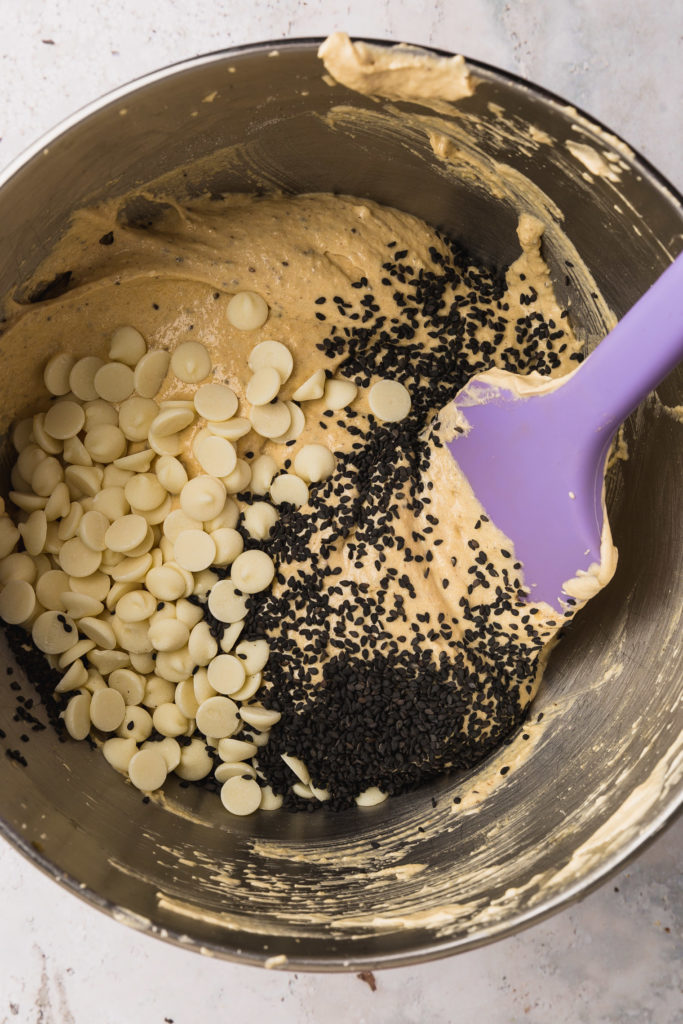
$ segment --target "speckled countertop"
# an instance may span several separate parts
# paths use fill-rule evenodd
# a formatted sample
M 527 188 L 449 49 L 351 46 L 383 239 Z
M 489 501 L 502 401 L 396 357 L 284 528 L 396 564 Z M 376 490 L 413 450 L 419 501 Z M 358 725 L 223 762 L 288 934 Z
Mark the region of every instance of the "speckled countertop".
M 280 974 L 208 960 L 128 930 L 63 892 L 4 843 L 0 845 L 2 908 L 0 915 L 0 1024 L 193 1024 L 200 1019 L 286 1024 L 358 1022 L 452 1024 L 480 1019 L 488 1024 L 633 1022 L 637 1024 L 673 1024 L 683 1021 L 681 966 L 683 959 L 683 820 L 679 819 L 624 870 L 583 901 L 519 935 L 442 962 L 380 973 L 366 979 L 345 975 Z M 643 153 L 679 188 L 683 187 L 683 8 L 665 1 L 609 0 L 551 2 L 547 0 L 471 0 L 467 5 L 435 0 L 427 13 L 385 0 L 256 0 L 244 5 L 224 0 L 123 0 L 87 5 L 66 0 L 3 0 L 0 42 L 0 165 L 4 165 L 44 130 L 102 92 L 164 64 L 229 45 L 288 36 L 324 35 L 336 28 L 363 36 L 411 40 L 455 50 L 529 77 L 597 116 Z

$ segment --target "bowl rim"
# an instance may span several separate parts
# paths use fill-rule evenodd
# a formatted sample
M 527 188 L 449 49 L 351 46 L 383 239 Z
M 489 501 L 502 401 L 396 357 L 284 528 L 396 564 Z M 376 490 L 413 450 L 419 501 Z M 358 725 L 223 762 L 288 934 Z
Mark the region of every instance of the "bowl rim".
M 288 956 L 285 963 L 278 963 L 270 950 L 255 954 L 233 946 L 229 948 L 216 942 L 191 939 L 186 932 L 160 925 L 111 901 L 60 869 L 0 817 L 0 835 L 23 856 L 52 880 L 90 906 L 131 927 L 181 948 L 241 964 L 291 971 L 334 972 L 373 970 L 424 963 L 484 946 L 529 928 L 594 891 L 631 861 L 669 825 L 673 823 L 683 805 L 683 785 L 679 793 L 673 792 L 667 803 L 649 825 L 576 882 L 510 920 L 485 927 L 473 934 L 447 940 L 434 940 L 415 948 L 397 953 L 326 958 L 319 956 Z M 139 90 L 173 76 L 225 59 L 288 49 L 319 47 L 325 36 L 306 36 L 239 44 L 177 61 L 136 77 L 88 102 L 50 128 L 0 169 L 0 190 L 27 164 L 55 141 L 93 114 Z M 468 67 L 490 79 L 512 83 L 557 108 L 566 115 L 573 111 L 585 124 L 628 148 L 629 158 L 660 189 L 666 192 L 670 201 L 683 207 L 683 194 L 645 157 L 626 140 L 594 116 L 555 93 L 514 73 L 463 55 Z M 396 46 L 396 40 L 353 36 L 354 41 L 386 48 Z M 454 52 L 426 45 L 408 43 L 409 47 L 441 57 L 452 57 Z

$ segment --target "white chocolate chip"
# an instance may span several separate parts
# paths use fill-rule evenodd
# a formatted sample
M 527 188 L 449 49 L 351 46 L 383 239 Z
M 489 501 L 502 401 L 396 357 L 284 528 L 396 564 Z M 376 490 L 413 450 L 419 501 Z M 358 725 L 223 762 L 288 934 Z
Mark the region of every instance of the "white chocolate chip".
M 254 373 L 263 368 L 270 367 L 276 369 L 280 377 L 281 384 L 285 383 L 291 374 L 293 367 L 293 359 L 291 353 L 282 343 L 268 339 L 258 344 L 251 350 L 248 360 L 249 369 Z
M 143 708 L 139 706 L 131 706 L 126 707 L 123 721 L 117 730 L 117 735 L 126 738 L 131 737 L 138 743 L 142 743 L 148 738 L 152 731 L 153 725 L 152 716 Z
M 281 754 L 281 758 L 284 762 L 304 785 L 309 785 L 310 781 L 310 775 L 306 766 L 302 760 L 296 756 L 285 754 Z
M 154 350 L 146 353 L 138 362 L 134 371 L 134 383 L 137 394 L 144 398 L 153 399 L 158 393 L 167 374 L 170 362 L 170 354 L 162 350 Z
M 55 688 L 55 693 L 66 693 L 84 687 L 88 679 L 88 672 L 83 663 L 80 659 L 75 659 L 71 664 Z
M 21 453 L 24 448 L 30 443 L 31 439 L 33 425 L 31 416 L 16 422 L 12 429 L 12 442 L 18 454 Z M 64 394 L 68 393 L 68 381 L 67 388 Z
M 91 695 L 86 693 L 81 693 L 71 698 L 63 714 L 63 719 L 69 735 L 76 740 L 83 740 L 88 736 L 90 729 L 90 713 Z
M 336 463 L 335 456 L 325 446 L 318 444 L 309 444 L 303 446 L 297 453 L 294 460 L 294 472 L 308 483 L 322 481 L 333 473 Z
M 150 447 L 157 455 L 174 457 L 179 455 L 183 449 L 183 444 L 178 434 L 171 434 L 162 437 L 157 435 L 151 428 L 147 440 Z
M 256 755 L 258 749 L 255 744 L 242 740 L 231 738 L 220 739 L 218 743 L 218 754 L 222 761 L 235 763 L 248 759 Z
M 271 482 L 277 471 L 277 464 L 271 455 L 264 454 L 256 458 L 253 462 L 251 468 L 252 473 L 251 480 L 251 489 L 254 494 L 260 495 L 264 495 L 268 492 Z
M 246 398 L 249 403 L 256 406 L 266 405 L 276 397 L 281 387 L 281 381 L 279 373 L 274 367 L 264 366 L 253 374 L 246 387 Z
M 273 527 L 278 519 L 278 512 L 268 502 L 255 502 L 245 508 L 243 514 L 243 525 L 252 538 L 263 541 L 269 537 Z
M 233 444 L 229 440 L 208 434 L 195 443 L 195 455 L 201 467 L 207 474 L 218 477 L 225 477 L 232 473 L 237 464 L 237 455 Z
M 29 555 L 34 556 L 39 554 L 44 550 L 47 534 L 47 519 L 44 511 L 39 509 L 30 513 L 25 523 L 20 524 L 19 528 L 19 532 L 23 540 L 25 548 Z
M 167 493 L 155 474 L 147 473 L 141 473 L 132 477 L 126 484 L 124 488 L 125 496 L 131 507 L 137 511 L 142 512 L 150 511 L 157 508 L 167 497 Z
M 208 376 L 211 371 L 211 361 L 208 351 L 201 343 L 192 341 L 182 343 L 176 348 L 171 357 L 171 371 L 183 382 L 191 384 L 197 384 Z
M 86 594 L 100 601 L 104 601 L 108 593 L 110 586 L 109 578 L 103 573 L 98 571 L 87 577 L 80 578 L 69 576 L 69 586 L 72 591 Z
M 238 407 L 238 400 L 234 392 L 226 385 L 218 383 L 211 383 L 202 386 L 198 389 L 194 397 L 194 403 L 197 413 L 208 421 L 223 422 L 233 417 Z
M 241 706 L 239 713 L 241 718 L 248 724 L 260 731 L 268 730 L 280 720 L 281 716 L 279 712 L 267 709 L 259 705 Z
M 78 627 L 81 633 L 95 642 L 99 649 L 105 650 L 112 650 L 116 647 L 117 637 L 111 625 L 104 620 L 92 617 L 84 617 L 79 620 Z
M 250 420 L 254 430 L 264 438 L 275 438 L 286 433 L 291 426 L 292 418 L 288 406 L 282 400 L 277 400 L 273 403 L 262 406 L 252 406 L 250 413 Z
M 53 404 L 45 415 L 44 428 L 50 436 L 56 439 L 64 440 L 76 436 L 83 427 L 85 422 L 85 413 L 81 404 L 68 400 L 63 400 Z
M 216 657 L 208 664 L 207 673 L 209 683 L 217 693 L 231 696 L 243 686 L 245 679 L 245 670 L 242 662 L 236 657 L 230 654 L 221 654 Z
M 139 473 L 144 474 L 148 472 L 155 457 L 155 453 L 150 449 L 145 449 L 117 459 L 113 464 L 106 467 L 103 482 L 107 486 L 113 486 L 118 485 L 124 487 L 130 477 L 118 484 L 114 483 L 114 475 L 115 471 L 130 473 Z M 117 479 L 121 480 L 120 475 Z
M 386 422 L 397 422 L 403 419 L 409 414 L 411 407 L 411 400 L 410 395 L 406 388 L 398 381 L 383 379 L 374 384 L 371 388 L 369 394 L 369 403 L 372 413 L 379 419 Z
M 130 762 L 137 751 L 137 747 L 134 739 L 126 739 L 119 737 L 113 737 L 106 740 L 102 746 L 102 752 L 106 760 L 115 770 L 124 775 L 127 775 Z
M 158 479 L 164 489 L 171 494 L 175 495 L 180 493 L 185 485 L 188 481 L 188 476 L 184 466 L 177 458 L 170 456 L 162 456 L 158 458 L 155 468 L 155 471 Z
M 120 597 L 116 605 L 116 614 L 123 622 L 141 622 L 147 620 L 156 611 L 157 600 L 151 593 L 145 590 L 131 590 Z
M 88 639 L 82 639 L 69 648 L 58 657 L 58 668 L 63 669 L 74 663 L 85 655 L 88 655 L 94 648 L 94 642 Z
M 188 648 L 193 661 L 197 665 L 204 667 L 217 655 L 218 647 L 217 642 L 211 634 L 208 624 L 203 620 L 193 626 L 190 633 L 188 643 Z
M 56 610 L 42 612 L 35 621 L 32 628 L 32 638 L 35 646 L 45 654 L 59 654 L 69 649 L 78 638 L 75 624 L 69 616 Z
M 58 558 L 60 566 L 69 576 L 81 578 L 90 576 L 99 569 L 102 559 L 102 553 L 87 546 L 78 536 L 65 542 L 59 551 Z
M 129 514 L 121 517 L 113 522 L 108 528 L 105 535 L 105 541 L 108 548 L 114 552 L 125 553 L 131 552 L 141 544 L 147 536 L 148 523 L 143 516 L 136 514 Z
M 222 580 L 215 584 L 209 593 L 208 604 L 209 610 L 215 618 L 224 623 L 236 623 L 245 617 L 247 609 L 244 597 L 236 593 L 236 586 L 231 580 Z
M 322 398 L 325 390 L 326 375 L 324 369 L 321 368 L 313 373 L 294 393 L 292 397 L 295 402 L 308 401 Z
M 256 694 L 260 687 L 262 682 L 262 673 L 258 672 L 254 674 L 246 676 L 244 684 L 239 691 L 235 692 L 232 696 L 234 700 L 242 702 L 247 702 Z
M 94 379 L 97 372 L 104 364 L 103 360 L 95 356 L 87 356 L 78 360 L 71 369 L 69 377 L 69 389 L 76 397 L 85 402 L 92 401 L 99 397 L 94 385 Z
M 181 748 L 178 742 L 174 738 L 166 737 L 160 741 L 153 741 L 149 740 L 144 742 L 141 749 L 152 749 L 159 752 L 165 760 L 168 772 L 173 771 L 180 763 Z
M 134 391 L 134 378 L 133 369 L 121 362 L 110 362 L 104 364 L 96 373 L 94 379 L 94 386 L 99 397 L 106 401 L 118 404 L 129 398 Z
M 47 431 L 44 426 L 45 418 L 45 414 L 40 413 L 33 416 L 33 427 L 32 436 L 39 447 L 47 454 L 58 454 L 62 451 L 63 445 L 62 441 L 53 437 Z
M 290 413 L 291 419 L 290 426 L 282 435 L 272 438 L 273 442 L 279 444 L 288 444 L 288 442 L 296 440 L 301 434 L 305 427 L 305 417 L 299 406 L 294 402 L 287 400 L 285 403 Z
M 167 766 L 166 761 L 161 752 L 149 748 L 140 750 L 131 758 L 128 768 L 128 773 L 131 781 L 136 788 L 144 792 L 152 792 L 160 788 L 166 780 L 167 774 Z
M 247 490 L 249 486 L 251 478 L 251 470 L 249 465 L 245 460 L 237 458 L 236 465 L 230 474 L 221 478 L 228 494 L 237 494 Z
M 174 618 L 163 618 L 151 623 L 149 627 L 149 638 L 155 650 L 162 652 L 178 651 L 187 645 L 189 637 L 189 630 L 185 624 Z
M 244 619 L 233 622 L 225 628 L 220 643 L 220 648 L 225 653 L 231 652 L 244 627 L 245 623 Z
M 12 552 L 19 540 L 21 535 L 19 531 L 14 525 L 9 516 L 0 516 L 0 557 L 5 557 Z M 41 548 L 36 554 L 40 553 Z
M 215 561 L 216 547 L 215 542 L 210 535 L 202 530 L 184 530 L 178 536 L 174 545 L 174 551 L 175 559 L 181 567 L 193 572 L 197 572 L 207 568 Z
M 283 805 L 283 796 L 275 794 L 270 786 L 264 786 L 261 790 L 261 801 L 259 807 L 260 810 L 277 810 Z
M 113 732 L 120 726 L 124 718 L 126 705 L 122 696 L 117 690 L 106 687 L 99 690 L 93 695 L 90 705 L 90 716 L 92 725 L 99 730 L 106 732 Z
M 111 424 L 99 424 L 88 430 L 84 439 L 84 446 L 95 462 L 108 463 L 123 456 L 127 449 L 126 439 L 122 431 L 118 427 Z
M 163 524 L 163 535 L 173 544 L 180 533 L 186 530 L 202 529 L 202 521 L 186 515 L 182 509 L 175 509 L 168 515 Z
M 84 406 L 85 418 L 85 427 L 86 431 L 91 429 L 92 427 L 105 424 L 110 425 L 117 425 L 118 421 L 118 415 L 116 409 L 109 403 L 98 398 L 88 402 Z
M 36 607 L 36 594 L 31 584 L 24 580 L 10 580 L 4 587 L 0 596 L 0 617 L 6 622 L 12 624 L 19 624 L 27 620 L 33 613 Z
M 236 501 L 230 497 L 226 497 L 224 506 L 219 514 L 211 519 L 204 522 L 205 527 L 209 533 L 224 527 L 233 529 L 237 526 L 239 518 L 239 510 Z
M 214 775 L 216 781 L 222 784 L 230 778 L 239 776 L 242 777 L 247 776 L 251 778 L 256 778 L 256 772 L 252 765 L 244 762 L 226 762 L 220 764 L 216 769 Z
M 222 437 L 233 442 L 247 435 L 252 428 L 249 420 L 239 417 L 234 417 L 226 422 L 219 422 L 211 421 L 207 423 L 207 430 L 213 435 Z
M 106 534 L 110 524 L 108 518 L 101 512 L 95 510 L 91 510 L 83 515 L 79 523 L 78 530 L 78 536 L 85 545 L 94 551 L 103 552 L 107 545 L 106 539 Z
M 221 695 L 217 695 L 202 702 L 198 709 L 196 717 L 197 728 L 206 736 L 210 736 L 219 739 L 230 736 L 237 730 L 239 723 L 236 703 L 229 698 Z
M 353 382 L 339 378 L 333 378 L 326 381 L 324 399 L 326 408 L 337 411 L 347 407 L 352 403 L 356 396 L 358 391 L 357 387 Z
M 124 325 L 114 331 L 110 341 L 109 360 L 118 361 L 130 367 L 134 367 L 145 354 L 147 350 L 145 339 L 137 329 L 129 325 Z
M 224 567 L 232 563 L 237 556 L 242 552 L 244 544 L 242 536 L 237 530 L 227 527 L 222 527 L 211 532 L 210 536 L 214 543 L 215 549 L 213 564 L 220 567 Z
M 72 498 L 95 497 L 100 493 L 103 480 L 103 470 L 97 466 L 91 466 L 69 465 L 65 471 L 65 480 Z
M 270 487 L 270 497 L 276 504 L 289 503 L 298 508 L 307 503 L 309 499 L 309 493 L 307 484 L 301 477 L 288 473 L 280 475 L 274 479 Z
M 183 488 L 180 494 L 180 505 L 185 514 L 198 521 L 203 522 L 211 519 L 219 514 L 225 504 L 226 492 L 225 486 L 220 479 L 210 476 L 197 476 L 189 481 Z
M 4 585 L 13 580 L 24 580 L 32 584 L 35 582 L 37 573 L 35 561 L 25 552 L 16 552 L 7 556 L 0 561 L 0 584 Z
M 159 439 L 166 438 L 182 431 L 194 422 L 194 408 L 190 407 L 163 407 L 150 426 L 149 431 Z
M 112 522 L 129 513 L 130 507 L 125 497 L 124 489 L 120 487 L 108 487 L 103 489 L 94 495 L 93 506 L 95 510 L 101 512 Z
M 267 663 L 269 655 L 269 647 L 268 642 L 264 639 L 250 640 L 241 641 L 236 648 L 236 654 L 243 661 L 247 675 L 253 675 L 262 671 Z
M 233 295 L 227 304 L 226 315 L 229 323 L 238 330 L 247 331 L 255 330 L 263 326 L 268 317 L 269 311 L 268 305 L 260 295 L 252 291 L 242 291 Z
M 76 357 L 69 353 L 62 352 L 50 357 L 43 371 L 43 380 L 46 388 L 52 395 L 59 396 L 66 395 L 70 390 L 69 377 L 72 369 L 76 362 Z
M 180 571 L 167 564 L 162 567 L 150 569 L 145 578 L 145 584 L 147 588 L 158 600 L 173 601 L 183 596 L 185 592 L 185 580 Z
M 47 457 L 39 463 L 34 472 L 31 479 L 31 488 L 36 495 L 46 499 L 52 494 L 55 489 L 63 480 L 63 470 L 60 462 L 57 458 L 51 457 Z
M 266 552 L 256 549 L 251 549 L 240 554 L 231 565 L 231 580 L 242 593 L 251 594 L 260 592 L 268 588 L 272 582 L 275 572 L 275 567 L 272 559 Z
M 198 623 L 202 621 L 203 617 L 202 609 L 188 599 L 180 599 L 176 604 L 175 608 L 176 612 L 176 617 L 187 625 L 190 629 Z
M 128 398 L 120 404 L 118 416 L 118 426 L 129 441 L 138 442 L 145 442 L 152 425 L 159 413 L 159 408 L 156 402 L 148 398 L 135 396 Z
M 133 706 L 138 705 L 142 702 L 145 691 L 145 677 L 138 672 L 124 667 L 111 672 L 108 678 L 109 687 L 120 693 L 126 706 Z
M 81 440 L 77 436 L 65 439 L 62 455 L 65 462 L 71 464 L 85 466 L 92 466 L 92 460 Z
M 95 617 L 101 614 L 104 609 L 103 603 L 85 594 L 73 593 L 69 591 L 65 591 L 61 596 L 61 603 L 70 616 L 76 620 L 88 616 Z
M 195 697 L 194 690 L 193 680 L 189 678 L 180 682 L 176 688 L 174 700 L 181 711 L 189 720 L 194 720 L 198 709 L 199 703 Z
M 180 748 L 180 761 L 174 772 L 181 778 L 188 781 L 197 781 L 207 776 L 213 768 L 213 760 L 206 750 L 205 743 L 196 738 L 191 740 L 190 744 Z
M 376 805 L 387 799 L 387 795 L 381 791 L 375 786 L 371 786 L 356 796 L 355 801 L 358 806 L 367 806 L 367 807 Z
M 221 789 L 221 800 L 225 808 L 234 815 L 243 816 L 249 815 L 258 809 L 261 803 L 261 788 L 255 780 L 244 776 L 238 775 L 227 779 Z
M 145 684 L 145 692 L 142 703 L 153 711 L 163 705 L 169 705 L 175 708 L 173 701 L 175 690 L 175 684 L 162 678 L 154 673 L 147 677 Z M 176 735 L 182 734 L 187 727 L 187 722 L 185 724 Z M 158 722 L 154 721 L 154 728 L 159 729 Z

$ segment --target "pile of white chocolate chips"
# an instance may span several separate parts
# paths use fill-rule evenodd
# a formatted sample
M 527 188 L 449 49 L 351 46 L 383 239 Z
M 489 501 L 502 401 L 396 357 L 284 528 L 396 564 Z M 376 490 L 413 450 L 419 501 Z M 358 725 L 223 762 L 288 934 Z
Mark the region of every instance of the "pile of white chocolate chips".
M 265 340 L 252 347 L 248 363 L 252 376 L 244 385 L 248 408 L 241 416 L 237 396 L 227 383 L 213 381 L 210 354 L 200 342 L 183 342 L 172 351 L 149 350 L 141 332 L 125 325 L 112 335 L 108 360 L 60 351 L 44 367 L 43 380 L 52 399 L 47 410 L 16 423 L 11 436 L 17 456 L 12 470 L 10 500 L 19 512 L 16 524 L 2 505 L 0 521 L 0 615 L 6 623 L 23 627 L 61 679 L 54 693 L 63 702 L 62 719 L 72 739 L 94 738 L 108 762 L 143 793 L 159 790 L 171 771 L 185 781 L 203 780 L 213 772 L 226 810 L 238 815 L 279 807 L 283 801 L 259 776 L 255 756 L 281 715 L 259 703 L 259 691 L 269 655 L 267 639 L 241 640 L 249 596 L 269 589 L 277 567 L 264 547 L 245 550 L 242 529 L 266 547 L 281 504 L 297 508 L 307 504 L 310 486 L 332 475 L 336 456 L 322 444 L 303 444 L 294 449 L 286 472 L 266 453 L 249 462 L 237 456 L 237 442 L 251 431 L 289 450 L 305 428 L 305 402 L 322 398 L 332 411 L 347 407 L 356 396 L 356 384 L 318 370 L 285 402 L 278 397 L 294 366 L 291 351 L 277 340 Z M 378 380 L 369 391 L 369 404 L 377 419 L 390 422 L 406 417 L 411 407 L 409 392 L 397 381 Z M 269 308 L 257 293 L 242 291 L 232 297 L 226 313 L 232 326 L 248 332 L 265 324 Z M 284 754 L 299 797 L 316 797 L 302 761 Z M 359 803 L 378 802 L 384 795 L 375 786 L 357 798 Z M 246 491 L 260 499 L 244 505 L 233 496 Z M 239 737 L 244 726 L 250 727 L 248 740 Z

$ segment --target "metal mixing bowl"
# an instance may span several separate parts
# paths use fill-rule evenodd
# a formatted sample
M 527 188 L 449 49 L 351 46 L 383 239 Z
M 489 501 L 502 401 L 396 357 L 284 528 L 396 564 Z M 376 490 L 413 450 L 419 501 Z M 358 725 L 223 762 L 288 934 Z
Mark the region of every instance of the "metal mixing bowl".
M 86 743 L 59 743 L 51 728 L 20 744 L 23 724 L 13 720 L 18 692 L 0 686 L 0 721 L 6 747 L 23 749 L 27 766 L 0 757 L 0 832 L 54 879 L 115 917 L 164 938 L 232 959 L 302 969 L 368 968 L 428 959 L 508 934 L 587 892 L 664 825 L 682 798 L 680 618 L 683 605 L 682 539 L 677 504 L 683 473 L 683 430 L 661 404 L 650 400 L 627 427 L 630 458 L 612 473 L 609 504 L 621 561 L 614 582 L 579 617 L 554 654 L 529 724 L 478 771 L 442 780 L 372 809 L 318 815 L 261 814 L 242 820 L 226 815 L 217 798 L 200 790 L 169 787 L 167 805 L 145 804 Z M 71 212 L 104 196 L 125 193 L 184 164 L 189 192 L 280 187 L 294 191 L 341 191 L 396 206 L 448 230 L 474 251 L 504 266 L 517 254 L 514 204 L 435 158 L 425 133 L 404 130 L 393 108 L 420 119 L 438 115 L 409 103 L 381 104 L 324 81 L 314 39 L 242 48 L 203 57 L 151 74 L 81 111 L 31 149 L 0 176 L 0 295 L 19 287 L 67 225 Z M 622 315 L 677 253 L 683 236 L 682 200 L 656 172 L 612 135 L 551 95 L 489 67 L 470 61 L 479 86 L 443 123 L 471 133 L 471 151 L 518 169 L 563 211 L 565 230 L 614 314 Z M 545 214 L 550 225 L 544 249 L 562 298 L 572 295 L 571 315 L 590 345 L 605 331 L 604 310 L 564 260 L 554 215 Z M 597 174 L 570 153 L 565 143 L 578 141 L 608 161 Z M 659 388 L 660 401 L 671 407 L 681 400 L 681 371 Z M 351 123 L 349 108 L 386 119 L 386 132 Z M 11 402 L 12 380 L 2 380 L 4 403 Z M 20 695 L 32 696 L 32 683 L 22 677 Z M 203 159 L 238 143 L 218 159 Z

